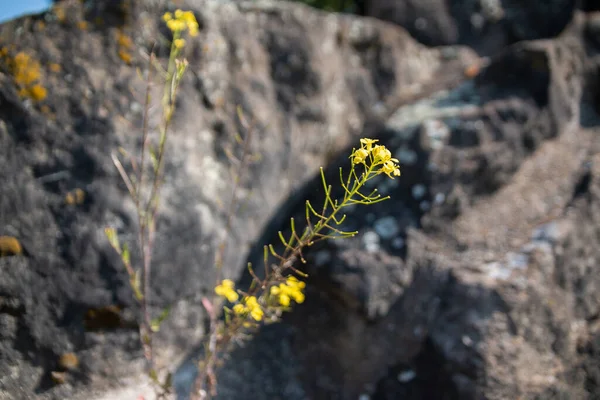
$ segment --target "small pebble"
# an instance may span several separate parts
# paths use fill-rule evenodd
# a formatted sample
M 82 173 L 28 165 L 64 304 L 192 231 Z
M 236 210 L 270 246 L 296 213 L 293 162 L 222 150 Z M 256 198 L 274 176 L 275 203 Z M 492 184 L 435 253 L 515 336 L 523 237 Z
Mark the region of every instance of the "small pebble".
M 426 193 L 426 189 L 425 185 L 421 184 L 417 184 L 412 187 L 412 193 L 413 197 L 417 200 L 421 199 L 425 194 Z
M 441 193 L 437 193 L 434 198 L 434 202 L 437 206 L 438 205 L 442 204 L 445 200 L 445 194 L 440 192 Z
M 399 382 L 404 383 L 410 382 L 412 380 L 417 376 L 416 372 L 412 370 L 408 370 L 400 373 L 397 378 Z
M 0 236 L 0 257 L 5 256 L 11 256 L 18 255 L 22 254 L 23 250 L 21 245 L 19 241 L 15 237 L 9 236 Z
M 364 246 L 367 252 L 372 253 L 378 251 L 380 248 L 380 240 L 379 236 L 376 232 L 370 231 L 366 231 L 368 232 L 365 232 L 362 239 L 363 243 Z
M 473 342 L 473 340 L 468 336 L 467 335 L 463 335 L 462 338 L 462 342 L 465 346 L 470 347 L 472 346 Z
M 392 239 L 392 246 L 397 249 L 401 249 L 404 247 L 405 243 L 403 238 L 399 237 Z
M 381 238 L 386 239 L 390 239 L 398 235 L 399 231 L 399 227 L 398 223 L 394 217 L 389 216 L 387 217 L 381 218 L 374 223 L 374 229 Z
M 79 361 L 77 356 L 75 353 L 69 352 L 70 353 L 65 353 L 60 357 L 59 361 L 59 365 L 62 369 L 67 370 L 72 370 L 76 369 L 79 365 Z
M 51 379 L 57 384 L 64 384 L 66 381 L 66 373 L 64 372 L 51 371 Z

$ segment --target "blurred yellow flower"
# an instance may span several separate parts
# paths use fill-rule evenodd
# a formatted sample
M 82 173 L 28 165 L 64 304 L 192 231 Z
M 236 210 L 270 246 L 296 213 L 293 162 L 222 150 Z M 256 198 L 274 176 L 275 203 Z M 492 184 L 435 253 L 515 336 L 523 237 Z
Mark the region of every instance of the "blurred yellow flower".
M 257 321 L 259 321 L 263 319 L 264 313 L 255 296 L 250 296 L 245 299 L 246 306 L 250 312 L 251 317 Z
M 167 26 L 173 33 L 177 33 L 185 31 L 187 29 L 189 32 L 190 36 L 195 36 L 198 34 L 199 26 L 197 21 L 194 15 L 191 11 L 184 11 L 177 9 L 174 14 L 167 12 L 163 15 L 163 19 Z
M 185 39 L 180 38 L 175 40 L 174 39 L 173 43 L 175 47 L 175 48 L 180 49 L 184 47 L 185 45 Z
M 290 276 L 286 278 L 286 282 L 270 288 L 270 294 L 278 299 L 280 305 L 287 307 L 290 305 L 292 299 L 299 304 L 304 302 L 305 297 L 302 291 L 305 287 L 305 283 L 298 280 L 295 276 Z
M 235 286 L 234 282 L 228 279 L 224 279 L 221 284 L 215 287 L 215 293 L 220 296 L 225 297 L 228 301 L 233 302 L 237 301 L 239 297 L 238 293 L 234 290 Z

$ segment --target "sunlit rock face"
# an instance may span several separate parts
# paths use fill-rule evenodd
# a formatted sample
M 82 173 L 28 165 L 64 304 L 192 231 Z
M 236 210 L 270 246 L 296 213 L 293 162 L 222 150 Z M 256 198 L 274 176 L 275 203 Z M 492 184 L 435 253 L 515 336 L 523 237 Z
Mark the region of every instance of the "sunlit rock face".
M 348 208 L 343 228 L 360 232 L 354 238 L 320 243 L 308 249 L 301 269 L 308 274 L 306 300 L 278 324 L 265 328 L 243 348 L 235 351 L 219 375 L 219 398 L 226 399 L 365 399 L 598 397 L 598 298 L 599 183 L 597 14 L 565 7 L 544 36 L 517 35 L 488 49 L 495 57 L 480 61 L 481 46 L 461 39 L 461 30 L 440 31 L 445 41 L 430 44 L 413 32 L 375 19 L 321 12 L 297 3 L 197 1 L 177 2 L 180 7 L 195 11 L 201 33 L 185 45 L 190 65 L 182 85 L 169 139 L 152 269 L 152 313 L 172 307 L 155 343 L 158 364 L 175 373 L 174 383 L 181 399 L 193 381 L 194 361 L 208 325 L 201 298 L 214 295 L 214 254 L 223 238 L 227 243 L 223 273 L 240 287 L 248 284 L 247 261 L 262 266 L 262 245 L 278 242 L 277 232 L 288 230 L 290 217 L 303 221 L 305 199 L 320 205 L 324 196 L 318 171 L 322 165 L 337 197 L 338 167 L 348 169 L 348 154 L 362 136 L 379 138 L 401 162 L 401 177 L 374 180 L 372 186 L 391 199 L 373 206 Z M 168 50 L 157 38 L 167 32 L 160 19 L 166 2 L 66 2 L 46 13 L 1 25 L 0 96 L 0 236 L 17 240 L 0 257 L 0 397 L 11 399 L 128 399 L 152 393 L 145 380 L 137 323 L 139 312 L 120 261 L 104 237 L 104 227 L 114 227 L 137 255 L 135 208 L 111 158 L 121 148 L 139 155 L 146 83 L 135 71 L 146 67 L 144 55 L 152 46 L 163 63 Z M 539 14 L 537 4 L 512 9 L 503 1 L 504 18 L 517 22 Z M 249 160 L 240 174 L 236 166 L 243 149 L 235 136 L 249 138 Z M 230 229 L 225 229 L 235 178 L 240 181 Z M 150 108 L 149 127 L 155 133 L 160 110 Z M 35 74 L 15 74 L 15 59 Z M 161 88 L 155 83 L 152 94 L 158 100 Z M 474 48 L 447 45 L 464 42 Z M 252 124 L 241 123 L 238 111 Z

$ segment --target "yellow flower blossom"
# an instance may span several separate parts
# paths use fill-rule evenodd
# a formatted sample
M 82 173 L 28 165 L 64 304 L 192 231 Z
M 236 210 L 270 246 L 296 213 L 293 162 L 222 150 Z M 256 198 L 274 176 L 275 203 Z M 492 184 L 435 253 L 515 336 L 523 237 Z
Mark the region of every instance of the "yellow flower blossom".
M 193 23 L 188 23 L 188 28 L 190 36 L 194 37 L 197 36 L 199 29 L 197 22 Z
M 241 304 L 235 304 L 233 308 L 234 313 L 240 315 L 240 314 L 244 314 L 246 312 L 246 308 Z
M 287 307 L 290 305 L 292 299 L 299 304 L 305 301 L 305 295 L 301 292 L 305 287 L 305 283 L 299 280 L 293 276 L 289 276 L 286 280 L 286 282 L 270 288 L 270 294 L 278 299 L 280 305 Z
M 294 276 L 290 276 L 292 275 L 288 276 L 286 280 L 286 284 L 291 287 L 299 289 L 304 289 L 306 286 L 305 282 L 300 281 Z
M 364 163 L 369 154 L 369 151 L 364 148 L 360 148 L 353 153 L 353 163 L 356 164 Z
M 286 293 L 281 293 L 279 296 L 279 301 L 282 306 L 287 307 L 290 305 L 291 300 L 289 296 L 290 295 L 284 294 Z
M 401 174 L 400 170 L 394 162 L 395 159 L 390 159 L 389 161 L 385 162 L 381 169 L 384 173 L 386 173 L 389 177 L 393 179 L 395 175 L 396 176 L 400 176 Z
M 175 48 L 180 49 L 184 47 L 185 45 L 185 39 L 180 38 L 175 40 L 174 39 L 173 43 L 175 47 Z
M 392 179 L 396 176 L 400 176 L 401 174 L 398 164 L 399 164 L 398 159 L 392 157 L 391 153 L 384 145 L 373 145 L 379 141 L 376 139 L 362 138 L 360 139 L 361 147 L 358 149 L 353 151 L 351 157 L 354 164 L 364 164 L 370 170 L 374 170 L 378 173 L 382 172 L 388 175 Z M 367 160 L 370 160 L 371 165 L 367 166 Z
M 379 141 L 376 139 L 362 138 L 361 137 L 360 142 L 362 146 L 366 151 L 370 153 L 372 149 L 373 144 Z
M 250 296 L 248 297 L 247 297 L 245 302 L 247 307 L 250 312 L 251 317 L 255 320 L 258 321 L 262 320 L 264 313 L 255 296 Z
M 177 9 L 174 14 L 167 12 L 163 15 L 163 19 L 169 29 L 174 33 L 178 33 L 183 31 L 188 30 L 191 36 L 195 36 L 198 34 L 199 26 L 197 21 L 194 15 L 191 11 L 184 11 Z
M 252 318 L 257 321 L 261 321 L 264 316 L 264 312 L 258 302 L 257 298 L 254 296 L 249 296 L 244 298 L 244 304 L 236 304 L 233 308 L 234 313 L 238 315 L 243 316 L 249 313 Z
M 391 160 L 391 153 L 386 147 L 381 145 L 377 145 L 372 149 L 373 159 L 374 163 L 384 163 L 390 160 Z
M 167 27 L 173 32 L 179 32 L 184 30 L 186 26 L 185 22 L 176 19 L 172 19 L 168 21 L 167 22 Z
M 233 281 L 229 279 L 224 279 L 221 284 L 215 287 L 215 293 L 220 296 L 225 297 L 228 301 L 233 302 L 237 301 L 239 297 L 238 293 L 234 290 L 235 285 Z

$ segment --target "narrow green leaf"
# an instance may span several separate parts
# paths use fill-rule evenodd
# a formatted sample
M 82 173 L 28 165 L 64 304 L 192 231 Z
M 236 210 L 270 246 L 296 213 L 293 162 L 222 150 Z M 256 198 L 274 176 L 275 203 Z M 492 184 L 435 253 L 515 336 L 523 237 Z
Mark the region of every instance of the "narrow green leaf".
M 158 380 L 158 375 L 155 369 L 153 368 L 151 369 L 150 369 L 148 374 L 152 381 L 159 384 L 160 382 Z
M 154 171 L 158 170 L 158 158 L 156 153 L 156 149 L 150 144 L 148 144 L 148 146 L 150 157 Z
M 168 372 L 165 378 L 165 380 L 163 386 L 164 389 L 168 389 L 172 388 L 173 382 L 173 376 L 171 372 Z
M 140 270 L 136 270 L 134 274 L 134 275 L 130 281 L 132 288 L 132 289 L 137 300 L 139 301 L 143 300 L 143 294 L 141 290 L 141 277 Z
M 111 246 L 120 254 L 121 254 L 121 248 L 119 243 L 117 234 L 115 229 L 107 227 L 106 229 L 105 227 L 105 234 Z
M 153 332 L 158 332 L 162 323 L 168 316 L 170 311 L 170 307 L 166 307 L 155 319 L 154 317 L 151 321 L 150 327 Z
M 122 260 L 125 265 L 130 265 L 130 252 L 127 243 L 124 243 L 123 246 L 123 250 L 121 256 Z

